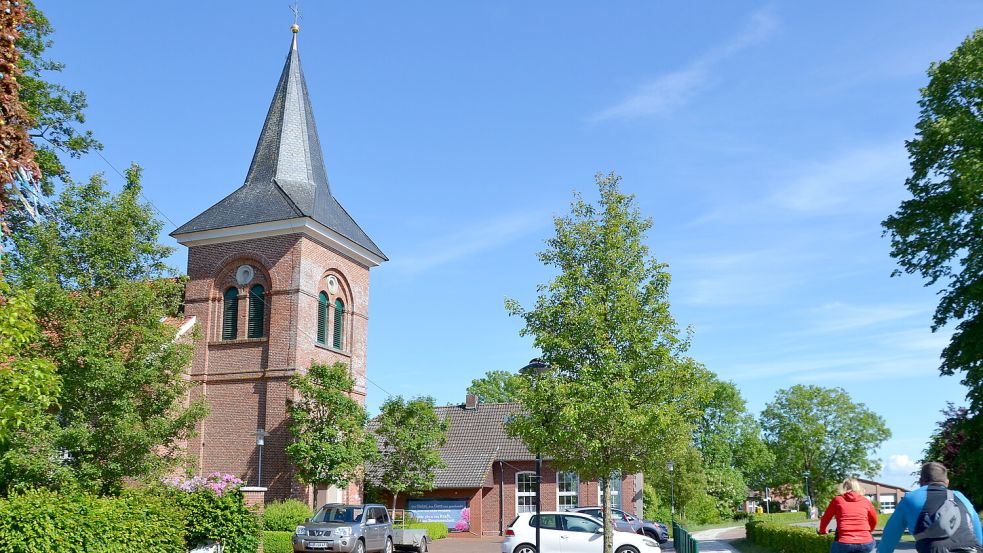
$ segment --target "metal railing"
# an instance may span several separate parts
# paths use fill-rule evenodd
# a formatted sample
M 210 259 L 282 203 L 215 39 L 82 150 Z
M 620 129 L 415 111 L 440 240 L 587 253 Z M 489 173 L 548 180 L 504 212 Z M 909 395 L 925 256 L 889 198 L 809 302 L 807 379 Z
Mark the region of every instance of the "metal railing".
M 677 523 L 673 521 L 673 545 L 675 553 L 700 553 L 699 541 L 692 537 L 690 533 Z

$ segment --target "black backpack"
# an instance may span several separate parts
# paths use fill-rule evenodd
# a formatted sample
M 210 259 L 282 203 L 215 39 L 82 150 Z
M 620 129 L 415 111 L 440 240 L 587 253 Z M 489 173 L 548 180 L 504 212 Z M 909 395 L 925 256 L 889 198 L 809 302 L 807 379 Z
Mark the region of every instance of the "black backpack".
M 928 490 L 926 502 L 917 520 L 913 533 L 918 553 L 966 553 L 983 551 L 976 539 L 972 518 L 964 503 L 955 497 L 953 491 L 937 485 L 931 485 Z

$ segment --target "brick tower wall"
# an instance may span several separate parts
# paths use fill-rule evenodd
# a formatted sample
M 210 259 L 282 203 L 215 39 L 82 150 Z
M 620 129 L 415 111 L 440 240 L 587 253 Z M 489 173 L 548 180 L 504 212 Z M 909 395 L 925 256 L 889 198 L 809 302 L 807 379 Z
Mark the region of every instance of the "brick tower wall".
M 325 364 L 341 361 L 349 365 L 356 383 L 354 398 L 364 405 L 369 274 L 368 268 L 301 234 L 287 235 L 189 247 L 188 281 L 185 291 L 185 315 L 197 317 L 200 331 L 189 376 L 199 384 L 191 391 L 191 399 L 204 398 L 211 411 L 198 426 L 198 435 L 189 442 L 190 465 L 197 473 L 226 472 L 239 476 L 252 486 L 268 486 L 267 500 L 295 497 L 311 501 L 311 491 L 294 480 L 294 472 L 284 452 L 289 441 L 287 403 L 293 393 L 287 381 L 296 370 L 306 370 L 313 359 Z M 333 273 L 341 284 L 336 295 L 345 302 L 343 348 L 332 348 L 330 331 L 326 345 L 316 344 L 318 294 L 326 289 L 325 278 Z M 259 282 L 266 290 L 266 328 L 264 338 L 246 339 L 249 287 Z M 222 340 L 223 293 L 232 285 L 239 289 L 238 337 L 234 340 Z M 256 269 L 253 281 L 242 287 L 235 282 L 235 270 L 244 263 Z M 262 481 L 258 481 L 259 457 L 254 432 L 261 427 L 268 432 L 263 449 Z M 349 486 L 347 500 L 360 501 L 358 486 Z M 333 311 L 327 319 L 333 322 Z

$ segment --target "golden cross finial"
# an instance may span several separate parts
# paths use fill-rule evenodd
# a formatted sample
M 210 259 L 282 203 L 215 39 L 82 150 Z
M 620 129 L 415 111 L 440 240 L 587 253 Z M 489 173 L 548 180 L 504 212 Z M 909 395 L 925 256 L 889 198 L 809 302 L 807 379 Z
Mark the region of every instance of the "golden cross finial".
M 294 23 L 291 28 L 293 33 L 297 33 L 299 30 L 299 26 L 298 22 L 301 17 L 300 14 L 299 1 L 294 1 L 292 5 L 288 6 L 294 15 Z

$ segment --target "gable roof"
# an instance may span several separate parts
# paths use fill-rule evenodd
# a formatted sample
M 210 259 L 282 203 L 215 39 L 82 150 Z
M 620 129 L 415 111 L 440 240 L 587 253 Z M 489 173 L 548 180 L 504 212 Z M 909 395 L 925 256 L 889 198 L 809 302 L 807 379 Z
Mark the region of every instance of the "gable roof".
M 478 409 L 466 409 L 462 406 L 448 406 L 435 408 L 441 419 L 449 422 L 447 441 L 440 451 L 441 458 L 447 466 L 436 475 L 436 488 L 474 488 L 483 487 L 489 470 L 494 461 L 526 461 L 536 459 L 522 441 L 508 436 L 505 429 L 506 418 L 523 412 L 518 404 L 504 403 L 479 404 Z M 378 466 L 369 463 L 366 473 L 369 478 L 378 477 L 379 471 Z M 373 420 L 369 427 L 375 429 L 378 420 Z
M 197 232 L 294 219 L 301 217 L 310 218 L 382 259 L 387 259 L 379 248 L 359 226 L 331 193 L 305 78 L 301 66 L 295 33 L 245 180 L 242 186 L 171 233 L 175 237 Z

